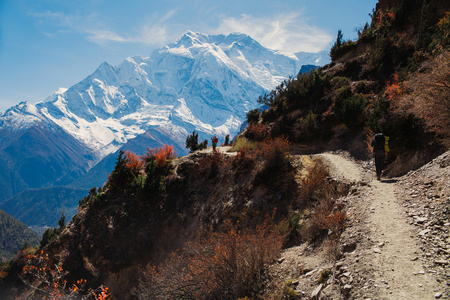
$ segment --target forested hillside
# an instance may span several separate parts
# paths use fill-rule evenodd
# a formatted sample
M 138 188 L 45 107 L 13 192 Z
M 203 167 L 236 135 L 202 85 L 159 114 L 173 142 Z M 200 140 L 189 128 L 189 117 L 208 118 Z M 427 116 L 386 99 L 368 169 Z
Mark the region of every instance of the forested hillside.
M 39 237 L 37 233 L 29 229 L 26 225 L 19 221 L 15 219 L 0 209 L 0 257 L 2 261 L 5 261 L 12 258 L 16 251 L 20 251 L 23 246 L 34 246 L 38 245 L 39 241 Z

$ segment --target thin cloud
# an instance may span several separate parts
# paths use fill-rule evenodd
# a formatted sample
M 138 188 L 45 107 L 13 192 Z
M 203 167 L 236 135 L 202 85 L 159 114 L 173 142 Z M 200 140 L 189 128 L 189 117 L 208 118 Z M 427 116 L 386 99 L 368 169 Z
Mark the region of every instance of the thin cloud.
M 114 32 L 106 30 L 87 30 L 85 31 L 88 35 L 87 39 L 95 43 L 99 44 L 103 44 L 106 42 L 127 42 L 127 39 Z
M 112 30 L 108 22 L 97 13 L 93 13 L 89 15 L 84 15 L 67 14 L 60 12 L 54 12 L 48 11 L 40 13 L 29 13 L 35 20 L 37 24 L 46 24 L 49 26 L 60 28 L 54 32 L 69 34 L 74 33 L 84 35 L 87 40 L 100 45 L 104 45 L 110 43 L 137 43 L 149 45 L 162 45 L 168 41 L 169 37 L 167 25 L 165 25 L 174 15 L 178 11 L 174 9 L 161 16 L 151 18 L 149 22 L 119 31 Z M 55 37 L 47 31 L 46 31 L 40 32 L 48 37 Z
M 283 14 L 276 16 L 270 20 L 266 17 L 259 18 L 244 14 L 239 18 L 235 18 L 231 17 L 222 19 L 220 25 L 214 32 L 225 34 L 235 32 L 239 32 L 250 35 L 264 46 L 273 49 L 291 53 L 300 52 L 298 51 L 315 52 L 325 50 L 334 37 L 329 33 L 315 26 L 307 24 L 301 17 L 301 13 L 293 13 L 289 14 Z

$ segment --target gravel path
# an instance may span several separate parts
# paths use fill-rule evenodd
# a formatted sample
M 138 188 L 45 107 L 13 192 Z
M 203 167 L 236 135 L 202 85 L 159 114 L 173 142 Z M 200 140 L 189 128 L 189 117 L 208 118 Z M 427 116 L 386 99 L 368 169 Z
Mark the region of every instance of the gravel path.
M 283 281 L 294 280 L 292 286 L 302 298 L 315 299 L 444 299 L 449 299 L 450 277 L 449 267 L 450 247 L 449 219 L 450 213 L 449 202 L 450 152 L 445 156 L 437 160 L 431 165 L 402 177 L 393 179 L 375 180 L 373 161 L 356 162 L 345 153 L 324 153 L 319 155 L 329 166 L 330 176 L 338 180 L 350 183 L 351 187 L 348 195 L 338 200 L 345 205 L 349 219 L 348 226 L 341 236 L 342 257 L 337 261 L 330 261 L 323 248 L 312 248 L 306 243 L 283 251 L 281 260 L 275 267 L 276 273 Z M 324 270 L 330 270 L 331 275 L 326 282 L 319 283 L 318 279 Z
M 407 215 L 403 202 L 405 198 L 405 190 L 403 186 L 408 179 L 403 178 L 402 184 L 396 179 L 375 180 L 371 163 L 366 163 L 366 168 L 341 154 L 332 154 L 328 153 L 320 155 L 329 162 L 331 174 L 335 177 L 355 183 L 357 187 L 346 199 L 351 225 L 343 235 L 342 241 L 346 250 L 343 259 L 336 264 L 340 267 L 335 274 L 339 281 L 342 290 L 346 286 L 347 297 L 351 299 L 425 299 L 448 298 L 448 293 L 442 291 L 449 285 L 444 282 L 439 283 L 434 272 L 428 271 L 422 258 L 425 254 L 420 232 L 424 228 L 417 228 Z

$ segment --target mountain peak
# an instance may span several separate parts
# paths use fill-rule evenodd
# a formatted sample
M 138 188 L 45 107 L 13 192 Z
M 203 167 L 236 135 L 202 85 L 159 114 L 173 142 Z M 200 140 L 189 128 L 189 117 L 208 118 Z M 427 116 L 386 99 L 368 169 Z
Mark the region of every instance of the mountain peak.
M 115 67 L 106 62 L 103 62 L 98 68 L 91 76 L 94 78 L 100 78 L 105 79 L 109 82 L 115 82 L 117 79 Z
M 88 77 L 66 90 L 59 90 L 35 107 L 18 107 L 16 115 L 34 116 L 33 121 L 46 120 L 60 127 L 102 157 L 118 149 L 130 140 L 154 128 L 163 127 L 176 133 L 177 142 L 183 149 L 185 137 L 193 128 L 206 138 L 210 135 L 224 136 L 237 133 L 247 111 L 255 108 L 257 98 L 291 76 L 295 76 L 300 68 L 297 58 L 281 54 L 275 51 L 265 48 L 249 36 L 241 33 L 210 35 L 191 31 L 187 31 L 174 42 L 159 50 L 154 51 L 150 57 L 135 57 L 125 59 L 123 63 L 115 67 L 105 61 Z M 180 108 L 178 99 L 186 99 L 184 106 Z

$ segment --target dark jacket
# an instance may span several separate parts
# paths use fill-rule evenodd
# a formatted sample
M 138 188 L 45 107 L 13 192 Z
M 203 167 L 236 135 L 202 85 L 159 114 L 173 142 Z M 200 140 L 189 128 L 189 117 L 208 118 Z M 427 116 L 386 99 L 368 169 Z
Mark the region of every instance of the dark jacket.
M 373 150 L 374 155 L 385 155 L 385 137 L 383 133 L 376 133 L 371 143 Z

